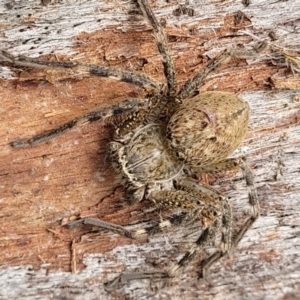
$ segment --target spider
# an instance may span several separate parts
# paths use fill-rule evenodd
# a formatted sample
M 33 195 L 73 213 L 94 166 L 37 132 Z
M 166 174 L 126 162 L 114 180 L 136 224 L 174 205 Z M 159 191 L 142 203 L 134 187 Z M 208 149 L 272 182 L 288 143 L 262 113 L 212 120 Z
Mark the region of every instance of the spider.
M 14 65 L 35 68 L 55 68 L 70 69 L 79 73 L 87 73 L 92 76 L 109 77 L 144 88 L 148 93 L 146 99 L 127 99 L 118 105 L 89 112 L 55 128 L 28 138 L 15 140 L 10 145 L 15 148 L 29 147 L 46 141 L 66 132 L 72 128 L 102 119 L 115 124 L 118 121 L 110 147 L 110 153 L 113 165 L 122 176 L 122 181 L 125 187 L 127 196 L 132 204 L 146 199 L 153 202 L 160 207 L 179 207 L 183 211 L 153 226 L 132 232 L 123 227 L 92 218 L 82 219 L 69 223 L 69 227 L 85 224 L 96 225 L 130 238 L 143 240 L 149 236 L 172 226 L 187 225 L 202 217 L 209 220 L 198 238 L 176 265 L 166 271 L 140 272 L 120 275 L 111 285 L 112 286 L 117 282 L 140 278 L 164 277 L 169 278 L 178 275 L 195 257 L 198 252 L 203 251 L 211 244 L 218 240 L 217 249 L 212 255 L 207 255 L 201 264 L 201 276 L 205 277 L 208 268 L 235 247 L 259 215 L 259 203 L 253 175 L 244 158 L 228 158 L 238 146 L 246 133 L 250 111 L 248 104 L 233 94 L 220 91 L 197 93 L 197 89 L 210 73 L 229 61 L 234 54 L 226 49 L 209 62 L 209 63 L 179 89 L 176 83 L 176 76 L 165 33 L 153 12 L 147 0 L 138 0 L 138 5 L 144 16 L 151 26 L 158 50 L 161 56 L 164 74 L 167 84 L 163 84 L 144 74 L 93 65 L 85 65 L 74 62 L 63 62 L 43 61 L 22 56 L 14 56 L 3 50 L 0 53 L 0 60 Z M 232 169 L 237 167 L 242 170 L 249 192 L 250 216 L 237 232 L 233 233 L 233 214 L 227 197 L 212 187 L 196 180 L 196 175 L 203 173 L 218 172 Z

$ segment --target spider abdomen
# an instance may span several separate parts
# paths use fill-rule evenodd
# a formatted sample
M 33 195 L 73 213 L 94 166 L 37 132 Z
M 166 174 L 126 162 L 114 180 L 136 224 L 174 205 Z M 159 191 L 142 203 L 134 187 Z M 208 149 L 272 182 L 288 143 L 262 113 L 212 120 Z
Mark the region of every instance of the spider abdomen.
M 247 130 L 250 111 L 248 103 L 242 100 L 233 94 L 225 92 L 206 92 L 195 97 L 185 100 L 178 109 L 172 116 L 167 127 L 167 136 L 171 145 L 180 160 L 191 166 L 198 167 L 205 166 L 216 163 L 226 159 L 238 146 L 242 140 Z

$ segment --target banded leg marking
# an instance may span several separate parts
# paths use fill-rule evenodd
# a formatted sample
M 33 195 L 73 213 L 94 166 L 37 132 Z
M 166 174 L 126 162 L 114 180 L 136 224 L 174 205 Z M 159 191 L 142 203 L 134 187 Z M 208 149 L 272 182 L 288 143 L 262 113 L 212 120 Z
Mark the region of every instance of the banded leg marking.
M 127 99 L 119 104 L 108 108 L 102 108 L 90 112 L 65 123 L 55 128 L 45 131 L 30 138 L 26 138 L 18 139 L 10 143 L 13 148 L 23 148 L 33 146 L 45 142 L 54 138 L 60 135 L 73 128 L 83 126 L 87 124 L 101 119 L 105 122 L 110 123 L 119 116 L 127 112 L 140 109 L 147 106 L 147 99 Z

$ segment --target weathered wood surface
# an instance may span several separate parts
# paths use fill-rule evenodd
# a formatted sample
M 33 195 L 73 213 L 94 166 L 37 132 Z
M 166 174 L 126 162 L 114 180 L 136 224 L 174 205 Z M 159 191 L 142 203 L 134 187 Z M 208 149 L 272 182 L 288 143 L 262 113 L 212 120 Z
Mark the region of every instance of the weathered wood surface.
M 29 149 L 11 149 L 9 142 L 50 128 L 95 108 L 114 104 L 125 98 L 143 95 L 143 91 L 136 87 L 106 79 L 82 78 L 59 80 L 61 74 L 32 70 L 23 71 L 5 67 L 1 68 L 0 95 L 0 217 L 0 299 L 44 299 L 55 298 L 76 299 L 150 299 L 298 299 L 300 292 L 300 150 L 300 111 L 299 73 L 291 74 L 284 65 L 270 64 L 271 52 L 267 50 L 253 59 L 235 60 L 211 77 L 201 90 L 226 90 L 238 93 L 250 103 L 252 115 L 248 133 L 237 154 L 247 155 L 256 177 L 261 207 L 261 216 L 244 238 L 235 253 L 223 259 L 212 268 L 210 278 L 212 285 L 197 279 L 197 264 L 189 267 L 185 274 L 168 282 L 132 281 L 123 288 L 108 294 L 104 291 L 103 283 L 115 277 L 123 270 L 149 270 L 156 266 L 166 268 L 175 263 L 188 247 L 187 243 L 197 239 L 200 228 L 198 223 L 186 229 L 178 228 L 151 238 L 149 242 L 142 244 L 101 231 L 91 231 L 87 228 L 70 231 L 61 226 L 63 220 L 72 216 L 92 216 L 135 228 L 157 216 L 150 203 L 141 203 L 132 207 L 127 206 L 117 179 L 108 162 L 106 152 L 112 129 L 96 123 L 72 131 L 48 143 Z M 1 47 L 18 54 L 62 60 L 73 60 L 145 72 L 162 81 L 162 66 L 149 29 L 131 1 L 52 1 L 44 7 L 40 1 L 16 1 L 11 9 L 4 5 L 11 1 L 0 2 L 0 33 Z M 160 20 L 164 19 L 180 84 L 201 67 L 205 55 L 213 55 L 224 48 L 239 48 L 240 43 L 249 49 L 258 42 L 250 34 L 271 44 L 292 49 L 299 49 L 300 1 L 251 1 L 247 8 L 239 1 L 191 1 L 187 6 L 195 11 L 194 16 L 184 15 L 176 16 L 172 13 L 178 6 L 178 1 L 155 1 L 154 10 Z M 211 179 L 213 185 L 230 196 L 237 216 L 242 218 L 247 202 L 247 194 L 241 174 L 232 172 Z M 238 10 L 247 15 L 239 24 L 233 22 Z M 77 265 L 75 274 L 70 273 L 75 261 Z M 272 41 L 269 37 L 272 30 L 277 38 Z M 72 264 L 72 240 L 75 251 Z

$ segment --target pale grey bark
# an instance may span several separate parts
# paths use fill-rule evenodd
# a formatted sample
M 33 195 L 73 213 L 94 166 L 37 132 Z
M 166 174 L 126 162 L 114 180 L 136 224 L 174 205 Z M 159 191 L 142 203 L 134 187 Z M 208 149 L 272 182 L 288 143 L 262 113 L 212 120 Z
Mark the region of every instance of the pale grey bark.
M 52 270 L 47 261 L 37 270 L 23 264 L 21 255 L 19 264 L 12 265 L 4 263 L 0 270 L 0 299 L 7 299 L 100 299 L 273 299 L 297 299 L 300 295 L 300 149 L 300 104 L 299 75 L 297 71 L 294 77 L 279 76 L 281 86 L 291 88 L 287 90 L 268 89 L 256 91 L 243 90 L 242 97 L 249 102 L 252 112 L 248 135 L 237 153 L 246 156 L 255 173 L 261 207 L 261 216 L 243 239 L 235 253 L 213 266 L 210 278 L 213 286 L 202 280 L 197 280 L 196 266 L 190 268 L 179 278 L 173 279 L 165 286 L 147 281 L 134 281 L 110 295 L 104 291 L 103 282 L 114 278 L 123 270 L 153 270 L 151 263 L 153 257 L 168 269 L 186 250 L 186 242 L 194 241 L 198 233 L 186 236 L 192 229 L 176 229 L 154 237 L 146 244 L 127 244 L 119 242 L 115 235 L 105 234 L 112 241 L 116 240 L 117 246 L 108 252 L 83 255 L 86 268 L 74 274 L 59 270 L 59 261 Z M 133 31 L 144 31 L 147 27 L 142 19 L 127 13 L 137 7 L 130 1 L 71 1 L 53 1 L 44 7 L 37 1 L 16 1 L 11 10 L 4 5 L 12 1 L 1 1 L 0 6 L 1 20 L 0 35 L 1 47 L 14 53 L 35 57 L 53 52 L 58 55 L 66 55 L 75 60 L 89 61 L 89 54 L 78 52 L 74 46 L 76 36 L 84 31 L 88 33 L 109 28 L 123 31 L 129 34 Z M 267 40 L 269 45 L 298 50 L 300 43 L 300 1 L 251 1 L 247 8 L 239 1 L 227 1 L 193 0 L 187 6 L 196 10 L 193 18 L 185 15 L 177 17 L 171 12 L 178 7 L 178 2 L 156 1 L 155 12 L 159 19 L 164 18 L 172 33 L 179 35 L 187 28 L 197 27 L 197 35 L 222 27 L 225 15 L 241 10 L 251 21 L 252 25 L 237 32 L 241 37 L 235 37 L 234 44 L 230 37 L 221 40 L 211 39 L 198 46 L 207 48 L 207 54 L 216 53 L 225 47 L 234 49 L 238 41 L 243 42 L 247 33 L 256 37 L 246 47 L 250 48 L 259 40 Z M 17 187 L 11 167 L 12 163 L 20 162 L 20 167 L 28 154 L 27 150 L 12 160 L 13 150 L 8 145 L 12 134 L 22 135 L 18 126 L 20 122 L 29 124 L 26 135 L 32 134 L 30 127 L 39 126 L 33 122 L 34 109 L 31 116 L 23 115 L 14 123 L 1 124 L 5 131 L 1 136 L 1 153 L 6 159 L 1 166 L 3 196 L 2 203 L 7 206 L 13 198 L 35 203 L 42 200 L 32 193 L 9 193 Z M 243 181 L 239 174 L 219 178 L 214 185 L 230 197 L 237 215 L 241 216 L 247 206 L 247 192 Z M 84 206 L 85 196 L 78 193 L 74 206 L 68 205 L 64 211 L 55 214 L 51 207 L 40 202 L 40 212 L 46 210 L 54 222 L 79 211 L 79 202 L 83 211 L 93 204 Z M 125 43 L 117 49 L 105 49 L 106 59 L 129 58 L 138 56 L 139 52 L 136 46 L 131 47 Z M 107 195 L 116 183 L 106 183 L 105 173 L 93 170 L 89 171 L 98 179 L 87 187 L 88 191 L 96 188 L 96 182 L 104 182 L 101 195 Z M 13 244 L 19 233 L 11 232 L 4 222 L 8 216 L 4 214 L 0 225 L 1 231 L 0 243 L 9 240 Z M 189 47 L 189 38 L 172 44 L 172 52 L 176 60 Z M 77 162 L 75 145 L 68 144 L 64 152 Z M 266 61 L 271 54 L 261 54 L 255 59 L 249 59 L 249 64 Z M 8 67 L 0 68 L 0 76 L 11 79 L 12 75 Z M 1 114 L 10 114 L 9 102 L 0 109 Z M 24 231 L 23 235 L 38 239 L 38 233 Z M 268 36 L 272 30 L 278 38 L 272 42 Z M 2 254 L 8 258 L 10 254 L 2 247 Z M 22 213 L 16 206 L 16 214 L 21 217 Z M 66 253 L 55 259 L 63 261 Z M 39 180 L 48 181 L 47 177 L 41 175 Z M 11 183 L 5 180 L 10 172 Z M 88 149 L 88 142 L 80 141 L 87 144 L 82 148 Z M 28 185 L 33 184 L 28 176 Z M 44 218 L 42 213 L 35 218 Z M 72 110 L 71 106 L 61 110 Z M 94 199 L 94 204 L 98 203 L 99 199 Z M 218 89 L 218 80 L 214 83 Z M 81 180 L 74 176 L 74 181 Z

